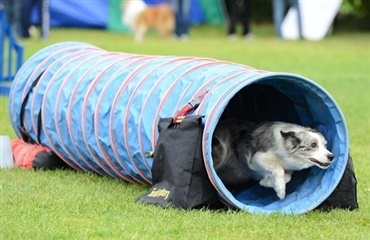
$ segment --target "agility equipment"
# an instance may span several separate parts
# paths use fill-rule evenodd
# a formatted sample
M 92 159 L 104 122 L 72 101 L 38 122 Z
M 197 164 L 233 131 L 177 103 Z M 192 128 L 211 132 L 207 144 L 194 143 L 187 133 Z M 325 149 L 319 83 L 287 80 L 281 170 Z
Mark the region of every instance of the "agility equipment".
M 18 136 L 27 137 L 48 147 L 69 165 L 77 170 L 94 172 L 137 183 L 152 184 L 151 167 L 154 161 L 150 152 L 155 149 L 158 133 L 157 127 L 160 119 L 187 114 L 203 116 L 202 154 L 208 177 L 224 204 L 253 213 L 269 213 L 278 212 L 290 214 L 297 214 L 309 211 L 319 206 L 333 193 L 340 181 L 346 168 L 349 156 L 349 140 L 345 119 L 339 107 L 329 93 L 316 83 L 302 76 L 288 73 L 270 72 L 235 63 L 204 58 L 169 56 L 152 56 L 115 52 L 109 52 L 85 43 L 73 42 L 63 42 L 46 47 L 29 58 L 18 72 L 13 82 L 10 94 L 9 109 L 12 124 Z M 282 200 L 278 199 L 273 189 L 262 187 L 256 184 L 235 189 L 227 189 L 213 168 L 212 151 L 212 135 L 221 117 L 254 121 L 285 121 L 313 127 L 322 132 L 328 142 L 328 149 L 335 155 L 335 159 L 327 171 L 314 167 L 293 174 L 292 179 L 287 185 L 287 196 Z
M 298 0 L 299 9 L 300 9 L 302 29 L 302 37 L 307 40 L 317 41 L 323 39 L 330 32 L 330 28 L 332 28 L 333 22 L 342 4 L 343 0 L 320 1 L 316 1 Z M 296 8 L 291 7 L 288 12 L 281 25 L 282 37 L 285 39 L 295 40 L 299 39 L 299 28 L 297 18 L 298 20 L 298 13 Z
M 2 5 L 0 5 L 0 59 L 1 57 L 0 66 L 0 95 L 8 95 L 10 87 L 10 83 L 13 79 L 16 71 L 21 67 L 23 60 L 23 46 L 17 42 L 17 39 L 16 39 L 12 29 L 6 18 L 6 15 Z

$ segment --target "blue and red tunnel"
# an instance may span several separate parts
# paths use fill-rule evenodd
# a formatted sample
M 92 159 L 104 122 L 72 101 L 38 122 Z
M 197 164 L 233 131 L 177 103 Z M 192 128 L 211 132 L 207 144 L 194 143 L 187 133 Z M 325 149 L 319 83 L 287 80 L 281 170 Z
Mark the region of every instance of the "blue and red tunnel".
M 346 167 L 349 150 L 348 133 L 344 117 L 335 101 L 324 89 L 314 82 L 304 77 L 288 73 L 277 73 L 258 70 L 248 66 L 219 60 L 204 58 L 169 56 L 150 56 L 106 51 L 88 44 L 76 42 L 64 42 L 44 48 L 28 59 L 17 73 L 10 91 L 9 107 L 12 123 L 17 135 L 21 135 L 19 128 L 23 125 L 30 136 L 50 148 L 68 164 L 78 170 L 92 172 L 137 183 L 151 184 L 151 167 L 153 159 L 147 156 L 146 152 L 154 150 L 158 134 L 157 127 L 159 119 L 173 116 L 192 99 L 203 94 L 204 98 L 193 114 L 204 115 L 204 131 L 202 145 L 203 158 L 209 178 L 223 200 L 234 207 L 254 213 L 304 213 L 317 207 L 332 193 L 340 181 Z M 292 180 L 287 186 L 287 197 L 279 201 L 273 191 L 257 185 L 236 191 L 229 191 L 214 171 L 211 151 L 212 135 L 221 116 L 257 121 L 268 121 L 275 120 L 292 122 L 313 127 L 322 132 L 328 141 L 328 148 L 337 157 L 329 169 L 323 170 L 315 167 L 294 174 Z M 24 107 L 24 118 L 20 119 L 21 106 L 27 94 L 28 100 Z

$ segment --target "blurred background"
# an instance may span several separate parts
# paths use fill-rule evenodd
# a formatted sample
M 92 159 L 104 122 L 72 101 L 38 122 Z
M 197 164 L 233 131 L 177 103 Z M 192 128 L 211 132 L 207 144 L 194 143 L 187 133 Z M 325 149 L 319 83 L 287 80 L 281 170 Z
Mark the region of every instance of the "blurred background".
M 93 0 L 87 1 L 65 0 L 50 0 L 50 19 L 52 28 L 63 27 L 101 28 L 119 32 L 130 32 L 127 26 L 122 25 L 121 20 L 121 6 L 122 0 Z M 338 13 L 336 16 L 333 24 L 335 28 L 349 28 L 353 30 L 366 31 L 370 30 L 370 0 L 343 0 Z M 191 25 L 223 25 L 227 24 L 228 16 L 226 5 L 223 0 L 191 0 L 190 15 L 190 21 Z M 251 1 L 251 24 L 253 25 L 273 23 L 272 4 L 270 0 Z M 162 3 L 165 0 L 145 0 L 146 4 L 153 5 Z M 35 10 L 31 21 L 36 25 L 40 22 L 38 15 Z

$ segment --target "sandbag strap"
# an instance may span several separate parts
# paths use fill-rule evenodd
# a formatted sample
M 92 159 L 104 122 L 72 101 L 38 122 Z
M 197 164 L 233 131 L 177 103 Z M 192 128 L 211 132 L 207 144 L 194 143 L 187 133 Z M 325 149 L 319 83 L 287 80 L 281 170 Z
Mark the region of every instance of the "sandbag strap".
M 35 86 L 36 86 L 44 72 L 44 71 L 39 74 L 39 75 L 33 82 L 25 97 L 22 102 L 20 112 L 20 125 L 19 129 L 22 139 L 26 142 L 35 143 L 37 142 L 33 139 L 32 138 L 25 128 L 24 123 L 24 117 L 26 104 L 28 103 L 28 100 L 31 92 Z M 37 139 L 40 144 L 41 123 L 41 107 L 38 116 Z
M 184 118 L 198 107 L 201 102 L 205 97 L 208 92 L 209 91 L 205 91 L 205 92 L 201 94 L 196 96 L 192 99 L 182 108 L 180 110 L 173 118 L 172 124 L 177 124 L 181 123 Z

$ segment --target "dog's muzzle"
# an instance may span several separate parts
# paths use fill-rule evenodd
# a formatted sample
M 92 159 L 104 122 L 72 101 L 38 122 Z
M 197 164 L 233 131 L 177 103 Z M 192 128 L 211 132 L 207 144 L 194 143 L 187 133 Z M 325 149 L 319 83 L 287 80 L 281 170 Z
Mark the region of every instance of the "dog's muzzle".
M 320 167 L 325 169 L 328 168 L 332 161 L 334 160 L 335 156 L 331 153 L 326 156 L 329 162 L 324 162 L 326 163 L 321 162 L 314 158 L 309 158 L 310 161 L 314 163 Z

